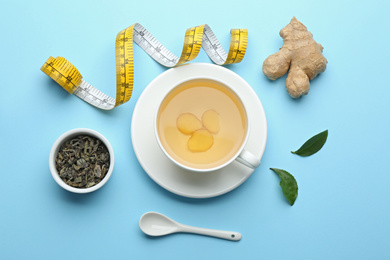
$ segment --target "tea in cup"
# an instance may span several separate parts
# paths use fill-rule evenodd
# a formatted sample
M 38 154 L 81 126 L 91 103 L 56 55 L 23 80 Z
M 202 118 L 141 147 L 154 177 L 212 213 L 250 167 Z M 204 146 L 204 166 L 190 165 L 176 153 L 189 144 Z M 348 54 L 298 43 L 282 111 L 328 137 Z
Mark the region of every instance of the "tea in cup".
M 162 98 L 155 116 L 155 134 L 160 147 L 167 157 L 182 168 L 193 171 L 202 172 L 217 170 L 236 160 L 252 168 L 258 167 L 260 163 L 259 159 L 244 148 L 248 139 L 250 126 L 245 106 L 238 94 L 225 83 L 211 78 L 192 78 L 179 83 L 174 87 Z

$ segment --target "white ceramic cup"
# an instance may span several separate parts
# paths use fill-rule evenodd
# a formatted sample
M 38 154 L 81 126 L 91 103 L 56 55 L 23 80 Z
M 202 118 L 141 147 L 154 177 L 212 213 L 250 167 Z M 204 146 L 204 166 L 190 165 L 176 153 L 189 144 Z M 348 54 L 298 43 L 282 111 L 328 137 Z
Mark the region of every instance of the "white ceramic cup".
M 111 176 L 113 171 L 114 165 L 114 153 L 111 145 L 107 139 L 103 135 L 96 131 L 90 129 L 82 128 L 77 128 L 79 129 L 74 129 L 67 132 L 63 134 L 56 140 L 51 149 L 49 156 L 49 168 L 52 176 L 57 183 L 59 185 L 66 190 L 76 193 L 88 193 L 97 190 L 103 186 L 108 180 Z M 96 138 L 100 140 L 104 143 L 107 148 L 110 155 L 110 165 L 105 177 L 97 184 L 91 187 L 87 188 L 78 188 L 70 186 L 63 181 L 60 177 L 58 172 L 55 166 L 55 161 L 59 151 L 61 145 L 66 141 L 80 135 L 88 135 Z
M 181 167 L 187 170 L 197 172 L 208 172 L 217 170 L 222 168 L 230 164 L 235 160 L 243 164 L 244 165 L 253 169 L 257 168 L 260 164 L 259 158 L 254 155 L 250 152 L 244 149 L 245 146 L 248 140 L 250 129 L 250 125 L 251 123 L 247 115 L 247 109 L 239 94 L 231 88 L 230 88 L 228 83 L 222 81 L 211 77 L 192 77 L 178 83 L 168 90 L 163 96 L 158 104 L 157 109 L 155 112 L 154 124 L 154 128 L 155 136 L 160 147 L 163 152 L 172 162 Z M 158 132 L 158 116 L 160 107 L 164 100 L 171 91 L 178 86 L 182 84 L 194 80 L 209 80 L 217 82 L 222 86 L 227 88 L 234 93 L 240 100 L 244 108 L 247 119 L 247 129 L 244 140 L 238 150 L 229 160 L 222 164 L 215 167 L 209 168 L 198 168 L 190 167 L 179 162 L 172 157 L 165 149 L 160 140 Z

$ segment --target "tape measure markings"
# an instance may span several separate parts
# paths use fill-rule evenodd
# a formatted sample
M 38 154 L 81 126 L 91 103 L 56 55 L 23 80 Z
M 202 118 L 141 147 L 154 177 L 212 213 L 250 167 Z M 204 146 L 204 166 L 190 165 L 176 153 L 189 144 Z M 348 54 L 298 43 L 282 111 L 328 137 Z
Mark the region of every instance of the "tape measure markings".
M 115 45 L 116 71 L 116 97 L 115 99 L 98 90 L 82 79 L 80 72 L 69 61 L 62 57 L 52 58 L 51 56 L 40 69 L 54 80 L 71 94 L 74 94 L 88 103 L 102 109 L 108 110 L 125 103 L 130 100 L 132 94 L 134 82 L 134 67 L 133 42 L 140 46 L 149 56 L 162 65 L 166 67 L 174 67 L 190 61 L 196 58 L 202 47 L 213 62 L 219 65 L 231 64 L 241 62 L 246 52 L 248 33 L 247 29 L 231 29 L 231 39 L 228 54 L 224 49 L 211 29 L 207 24 L 193 27 L 186 30 L 183 47 L 180 57 L 178 57 L 171 52 L 162 44 L 139 23 L 136 23 L 117 34 Z
M 138 45 L 142 48 L 141 43 L 142 45 L 142 42 L 146 42 L 152 46 L 154 46 L 144 37 L 150 38 L 156 42 L 157 46 L 153 49 L 149 48 L 145 49 L 143 48 L 146 53 L 150 56 L 156 61 L 162 65 L 168 67 L 173 67 L 177 64 L 178 59 L 175 55 L 168 50 L 144 28 L 139 23 L 135 28 L 135 32 L 138 32 L 139 37 L 135 37 L 134 40 L 137 44 Z M 161 60 L 161 58 L 155 56 L 163 56 L 163 60 Z M 143 31 L 144 31 L 146 30 L 146 36 Z M 145 47 L 148 46 L 144 43 Z M 139 31 L 136 30 L 139 29 Z M 154 52 L 151 51 L 154 50 Z
M 219 65 L 223 64 L 227 57 L 227 55 L 221 44 L 220 44 L 215 35 L 209 26 L 208 25 L 205 29 L 205 40 L 206 46 L 203 47 L 208 55 L 213 61 L 215 63 Z M 218 56 L 220 60 L 215 60 L 216 56 Z M 212 42 L 216 42 L 213 46 Z M 214 52 L 211 51 L 215 50 L 214 51 Z
M 88 83 L 85 81 L 83 79 L 81 84 L 76 90 L 73 94 L 84 100 L 92 105 L 93 105 L 97 107 L 104 107 L 101 109 L 105 109 L 107 110 L 115 106 L 115 99 L 105 94 Z M 95 97 L 95 100 L 92 98 Z

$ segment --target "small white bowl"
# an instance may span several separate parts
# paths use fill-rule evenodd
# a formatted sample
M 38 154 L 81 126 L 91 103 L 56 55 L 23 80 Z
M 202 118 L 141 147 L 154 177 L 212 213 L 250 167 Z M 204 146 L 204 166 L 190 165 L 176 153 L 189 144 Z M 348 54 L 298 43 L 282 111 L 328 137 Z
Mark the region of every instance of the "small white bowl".
M 79 129 L 74 129 L 67 132 L 61 135 L 54 143 L 50 152 L 49 159 L 49 165 L 50 171 L 55 181 L 63 188 L 71 192 L 78 193 L 88 193 L 97 190 L 103 186 L 107 182 L 111 175 L 113 171 L 114 165 L 114 153 L 111 145 L 108 141 L 103 135 L 96 131 L 90 129 L 82 128 L 77 128 Z M 110 164 L 109 169 L 105 177 L 97 184 L 91 187 L 87 188 L 78 188 L 70 186 L 63 181 L 60 177 L 58 172 L 55 166 L 55 161 L 61 145 L 66 141 L 80 135 L 88 135 L 96 138 L 100 140 L 104 143 L 107 148 L 110 155 Z

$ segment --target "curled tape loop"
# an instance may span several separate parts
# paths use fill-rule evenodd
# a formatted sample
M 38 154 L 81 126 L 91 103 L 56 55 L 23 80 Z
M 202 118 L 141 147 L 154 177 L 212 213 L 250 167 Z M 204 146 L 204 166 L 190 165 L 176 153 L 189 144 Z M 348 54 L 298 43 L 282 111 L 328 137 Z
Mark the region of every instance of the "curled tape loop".
M 248 29 L 231 29 L 231 38 L 229 51 L 226 53 L 210 27 L 206 24 L 190 28 L 186 30 L 182 53 L 180 57 L 176 56 L 167 49 L 146 30 L 142 25 L 136 23 L 117 34 L 115 46 L 116 64 L 116 76 L 117 86 L 115 99 L 103 93 L 82 79 L 82 76 L 75 66 L 63 57 L 52 58 L 51 56 L 40 69 L 55 81 L 71 94 L 74 94 L 88 103 L 101 109 L 108 110 L 125 103 L 130 100 L 132 94 L 134 77 L 133 41 L 143 49 L 146 53 L 163 66 L 168 67 L 174 67 L 190 61 L 196 58 L 202 46 L 213 62 L 219 65 L 223 65 L 241 62 L 246 52 L 248 37 Z

